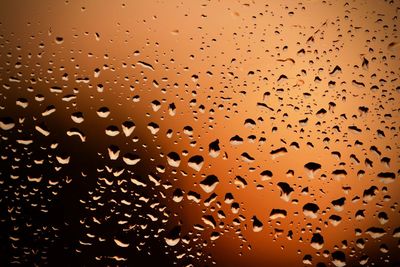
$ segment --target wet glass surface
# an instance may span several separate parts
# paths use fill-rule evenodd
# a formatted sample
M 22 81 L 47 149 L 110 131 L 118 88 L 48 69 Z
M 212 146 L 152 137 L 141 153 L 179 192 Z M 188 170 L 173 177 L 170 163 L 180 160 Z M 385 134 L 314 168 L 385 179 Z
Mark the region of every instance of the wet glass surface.
M 400 266 L 399 164 L 400 96 L 400 43 L 398 31 L 400 1 L 133 1 L 43 1 L 1 1 L 0 9 L 0 265 L 55 266 Z

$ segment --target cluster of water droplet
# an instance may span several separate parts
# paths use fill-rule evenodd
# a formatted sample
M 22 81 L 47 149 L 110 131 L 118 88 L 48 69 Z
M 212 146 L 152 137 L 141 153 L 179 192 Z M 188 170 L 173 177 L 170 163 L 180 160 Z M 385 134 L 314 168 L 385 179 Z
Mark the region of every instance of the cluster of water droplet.
M 65 10 L 72 21 L 75 14 L 85 22 L 79 27 L 69 20 L 53 26 L 41 16 L 22 20 L 21 28 L 13 28 L 10 17 L 0 18 L 0 133 L 1 241 L 1 263 L 44 265 L 62 261 L 89 265 L 132 264 L 139 259 L 145 259 L 149 265 L 159 262 L 188 266 L 234 263 L 236 257 L 261 258 L 265 246 L 272 250 L 277 247 L 286 253 L 274 260 L 320 266 L 389 265 L 399 263 L 400 232 L 398 199 L 400 107 L 398 16 L 400 5 L 395 0 L 379 3 L 308 1 L 264 5 L 260 3 L 205 3 L 157 2 L 137 5 L 108 3 L 101 7 L 66 2 L 54 10 Z M 117 10 L 118 15 L 108 14 L 119 22 L 108 27 L 90 26 L 84 16 L 103 20 L 98 11 L 106 7 Z M 225 242 L 240 242 L 238 253 L 230 259 L 219 256 Z M 56 18 L 58 13 L 46 7 L 41 13 Z M 3 3 L 1 9 L 12 11 L 16 8 Z M 317 10 L 329 10 L 324 17 Z

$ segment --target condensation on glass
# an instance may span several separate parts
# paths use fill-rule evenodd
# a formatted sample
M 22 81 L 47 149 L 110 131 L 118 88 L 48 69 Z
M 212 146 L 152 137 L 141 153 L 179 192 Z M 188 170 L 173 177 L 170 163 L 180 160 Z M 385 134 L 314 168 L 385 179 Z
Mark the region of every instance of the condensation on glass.
M 42 1 L 4 1 L 0 3 L 0 229 L 0 265 L 101 266 L 210 266 L 400 266 L 399 166 L 400 44 L 398 30 L 400 1 L 320 1 L 316 0 L 284 1 Z

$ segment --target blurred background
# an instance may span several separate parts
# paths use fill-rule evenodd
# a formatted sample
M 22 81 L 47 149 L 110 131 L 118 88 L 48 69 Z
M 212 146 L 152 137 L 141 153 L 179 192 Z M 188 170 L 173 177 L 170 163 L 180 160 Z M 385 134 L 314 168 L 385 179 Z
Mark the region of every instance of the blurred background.
M 399 57 L 400 47 L 397 29 L 400 1 L 35 1 L 34 1 L 0 2 L 0 189 L 0 265 L 59 266 L 289 266 L 399 266 L 400 219 L 399 214 Z

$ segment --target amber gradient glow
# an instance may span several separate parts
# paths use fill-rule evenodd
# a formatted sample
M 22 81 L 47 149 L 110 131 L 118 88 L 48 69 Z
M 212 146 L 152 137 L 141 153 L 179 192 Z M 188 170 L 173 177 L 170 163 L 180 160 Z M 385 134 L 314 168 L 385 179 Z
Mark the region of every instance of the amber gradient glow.
M 399 1 L 238 1 L 41 1 L 1 1 L 0 6 L 0 190 L 0 265 L 20 264 L 32 266 L 213 266 L 400 266 L 399 172 L 400 44 L 398 32 Z M 204 186 L 204 180 L 212 174 L 219 178 L 215 188 Z M 280 210 L 286 214 L 277 218 L 271 217 L 273 210 Z M 311 213 L 304 207 L 312 203 L 319 210 Z M 310 162 L 320 166 L 314 172 L 307 167 Z M 200 156 L 202 160 L 193 165 L 193 156 Z M 292 189 L 288 196 L 282 184 Z M 319 243 L 314 240 L 319 235 L 324 239 Z M 180 157 L 175 162 L 171 153 Z

